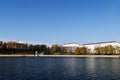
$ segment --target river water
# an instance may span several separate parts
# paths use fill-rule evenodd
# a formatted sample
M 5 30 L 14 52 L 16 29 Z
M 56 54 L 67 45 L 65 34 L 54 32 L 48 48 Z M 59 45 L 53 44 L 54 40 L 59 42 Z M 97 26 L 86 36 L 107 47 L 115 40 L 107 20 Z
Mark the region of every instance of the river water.
M 120 80 L 120 58 L 70 58 L 66 57 L 62 58 L 61 57 L 57 58 L 53 57 L 50 58 L 46 57 L 20 57 L 12 58 L 8 57 L 6 58 L 0 58 L 0 80 Z

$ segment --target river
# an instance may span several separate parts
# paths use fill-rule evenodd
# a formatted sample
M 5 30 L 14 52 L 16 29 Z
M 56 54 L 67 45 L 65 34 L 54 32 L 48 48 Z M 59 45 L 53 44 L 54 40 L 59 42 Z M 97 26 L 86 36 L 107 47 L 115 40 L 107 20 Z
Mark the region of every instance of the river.
M 28 57 L 1 57 L 0 60 L 0 80 L 120 80 L 120 58 L 78 58 L 70 57 L 72 58 L 64 57 Z

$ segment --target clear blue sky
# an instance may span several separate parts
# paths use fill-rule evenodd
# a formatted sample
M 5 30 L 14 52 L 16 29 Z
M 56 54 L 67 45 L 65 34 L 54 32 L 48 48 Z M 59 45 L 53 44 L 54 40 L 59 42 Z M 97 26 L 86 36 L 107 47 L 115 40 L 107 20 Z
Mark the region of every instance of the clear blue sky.
M 65 43 L 73 42 L 84 43 L 94 42 L 105 41 L 112 41 L 110 40 L 120 41 L 120 0 L 0 0 L 0 40 L 6 40 L 4 41 L 14 40 L 18 41 L 18 40 L 27 42 L 38 43 L 52 44 L 54 40 L 60 44 Z

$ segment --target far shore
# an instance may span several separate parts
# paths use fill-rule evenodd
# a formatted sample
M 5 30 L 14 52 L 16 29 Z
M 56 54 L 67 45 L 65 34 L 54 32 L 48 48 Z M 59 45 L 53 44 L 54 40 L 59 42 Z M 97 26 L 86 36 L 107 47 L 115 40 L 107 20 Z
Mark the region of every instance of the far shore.
M 43 55 L 35 56 L 30 54 L 24 55 L 19 55 L 21 54 L 17 55 L 19 54 L 15 55 L 1 55 L 0 53 L 0 57 L 88 57 L 95 58 L 93 57 L 104 58 L 120 58 L 120 55 Z

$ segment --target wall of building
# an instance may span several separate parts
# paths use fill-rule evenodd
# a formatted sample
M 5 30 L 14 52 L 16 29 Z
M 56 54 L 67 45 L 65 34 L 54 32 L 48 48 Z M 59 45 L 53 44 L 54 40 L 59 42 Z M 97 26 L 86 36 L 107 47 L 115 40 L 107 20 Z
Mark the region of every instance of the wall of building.
M 81 44 L 83 45 L 71 43 L 72 44 L 65 44 L 61 46 L 64 47 L 68 50 L 65 51 L 69 52 L 72 51 L 70 52 L 74 52 L 77 47 L 84 47 L 85 46 L 88 50 L 89 52 L 94 54 L 95 52 L 94 48 L 95 49 L 97 47 L 104 47 L 110 45 L 116 48 L 116 47 L 120 47 L 120 43 L 115 41 L 110 41 L 112 42 L 102 42 L 96 43 L 92 43 L 88 44 L 90 43 L 86 44 Z M 118 53 L 118 51 L 115 52 Z

